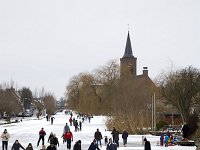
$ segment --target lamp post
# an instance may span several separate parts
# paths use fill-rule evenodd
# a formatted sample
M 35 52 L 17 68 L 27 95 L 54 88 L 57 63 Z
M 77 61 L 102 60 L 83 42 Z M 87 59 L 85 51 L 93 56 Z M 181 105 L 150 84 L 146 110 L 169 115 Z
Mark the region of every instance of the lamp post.
M 156 106 L 155 95 L 155 91 L 152 96 L 152 130 L 155 131 L 156 129 Z
M 152 109 L 152 104 L 147 103 L 149 104 L 147 104 L 148 111 L 148 116 L 150 119 L 150 114 L 152 113 L 149 113 Z M 153 130 L 153 124 L 151 122 L 152 128 L 151 126 L 151 130 Z M 151 118 L 151 120 L 152 120 L 152 119 Z

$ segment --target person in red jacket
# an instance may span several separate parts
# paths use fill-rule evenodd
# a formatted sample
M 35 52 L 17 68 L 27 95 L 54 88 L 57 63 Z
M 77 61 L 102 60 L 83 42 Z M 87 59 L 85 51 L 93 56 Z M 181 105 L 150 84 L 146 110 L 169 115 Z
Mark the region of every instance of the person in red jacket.
M 42 139 L 42 145 L 44 145 L 44 137 L 46 134 L 46 133 L 42 127 L 41 130 L 39 132 L 39 139 L 37 145 L 38 147 L 41 139 Z
M 70 130 L 69 128 L 68 131 L 64 134 L 64 138 L 67 142 L 67 149 L 71 149 L 71 143 L 73 140 L 73 135 L 71 131 Z
M 69 118 L 70 126 L 72 126 L 72 117 Z

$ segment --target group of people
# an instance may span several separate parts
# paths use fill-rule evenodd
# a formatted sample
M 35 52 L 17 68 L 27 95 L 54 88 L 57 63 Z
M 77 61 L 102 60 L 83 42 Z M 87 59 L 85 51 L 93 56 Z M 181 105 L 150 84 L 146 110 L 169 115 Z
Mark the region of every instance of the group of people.
M 45 132 L 43 127 L 39 132 L 39 138 L 37 144 L 37 148 L 39 145 L 41 140 L 42 142 L 42 149 L 40 150 L 57 150 L 57 147 L 59 147 L 59 141 L 57 137 L 56 138 L 56 134 L 51 132 L 48 138 L 48 141 L 50 145 L 46 148 L 44 141 L 45 135 L 46 137 L 46 132 Z M 119 146 L 119 132 L 114 126 L 113 129 L 111 133 L 112 134 L 112 138 L 107 139 L 109 138 L 105 135 L 105 140 L 106 150 L 116 150 Z M 71 149 L 72 148 L 71 144 L 73 140 L 73 135 L 68 124 L 69 123 L 66 123 L 63 130 L 63 136 L 62 134 L 63 141 L 63 145 L 66 141 L 67 145 L 67 149 Z M 94 134 L 94 138 L 89 147 L 88 150 L 100 150 L 99 146 L 102 147 L 102 143 L 101 141 L 103 138 L 101 133 L 98 128 Z M 4 131 L 1 135 L 2 141 L 2 150 L 8 150 L 8 141 L 10 137 L 10 135 L 7 131 L 7 129 L 4 129 Z M 24 150 L 33 150 L 33 146 L 30 142 L 26 148 L 25 148 L 20 144 L 19 140 L 15 140 L 14 144 L 12 145 L 11 150 L 19 150 L 20 148 Z M 163 145 L 168 146 L 170 139 L 174 139 L 173 135 L 167 134 L 165 136 L 161 135 L 160 140 L 160 145 L 163 146 Z M 188 138 L 189 128 L 187 124 L 185 124 L 182 129 L 183 136 L 183 140 L 185 140 Z M 122 133 L 123 145 L 125 148 L 127 144 L 128 133 L 125 129 Z M 144 146 L 145 150 L 151 150 L 151 145 L 147 138 L 143 138 L 144 144 Z M 79 141 L 76 141 L 73 147 L 73 150 L 81 150 L 81 140 L 77 140 Z M 71 126 L 71 119 L 69 119 L 70 124 Z M 71 117 L 69 118 L 72 118 L 72 114 Z
M 44 128 L 41 128 L 40 132 L 39 130 L 39 138 L 37 144 L 38 147 L 42 139 L 42 149 L 40 150 L 57 150 L 57 147 L 59 147 L 59 143 L 58 138 L 57 138 L 55 133 L 51 132 L 48 138 L 48 142 L 51 144 L 46 148 L 44 141 L 44 139 L 46 135 Z M 119 133 L 114 127 L 113 130 L 111 134 L 113 135 L 113 140 L 111 137 L 108 141 L 107 136 L 105 138 L 106 150 L 117 150 L 117 147 L 119 147 Z M 101 148 L 102 144 L 101 141 L 103 138 L 101 133 L 98 128 L 97 130 L 94 134 L 94 139 L 90 145 L 88 149 L 89 150 L 100 150 L 99 145 Z M 67 142 L 67 149 L 71 150 L 71 143 L 73 140 L 73 135 L 71 131 L 70 132 L 70 128 L 67 123 L 66 123 L 63 130 L 63 136 L 62 134 L 63 139 L 63 143 Z M 7 129 L 5 129 L 1 136 L 2 140 L 2 150 L 7 150 L 8 148 L 8 140 L 10 137 L 9 132 L 8 134 Z M 30 142 L 26 148 L 25 148 L 22 146 L 18 140 L 16 140 L 13 145 L 11 149 L 12 150 L 19 150 L 20 148 L 24 150 L 33 150 L 33 147 L 31 143 Z M 126 146 L 127 142 L 128 133 L 125 129 L 122 134 L 123 142 L 124 146 Z M 73 150 L 81 150 L 81 140 L 78 140 L 74 145 Z M 150 149 L 146 149 L 144 150 L 148 150 Z M 148 142 L 149 141 L 145 142 L 148 143 Z
M 117 150 L 117 149 L 119 146 L 119 132 L 114 126 L 113 129 L 111 133 L 112 134 L 112 138 L 107 139 L 109 138 L 106 136 L 105 135 L 105 140 L 106 150 Z M 94 139 L 92 143 L 90 145 L 88 149 L 89 150 L 100 150 L 99 145 L 101 148 L 102 144 L 102 142 L 101 144 L 102 135 L 98 128 L 94 135 Z M 122 133 L 123 144 L 125 148 L 127 144 L 128 133 L 125 129 Z M 151 150 L 151 145 L 149 141 L 148 142 L 147 138 L 145 138 L 143 139 L 144 143 L 144 146 L 145 150 Z
M 53 124 L 53 122 L 55 118 L 56 117 L 51 116 L 51 118 L 47 113 L 46 118 L 46 120 L 49 121 L 51 121 L 51 124 Z
M 8 150 L 8 143 L 10 136 L 10 135 L 7 131 L 7 129 L 4 129 L 4 131 L 1 135 L 2 141 L 2 150 Z M 26 149 L 20 144 L 18 140 L 16 140 L 13 145 L 12 144 L 11 150 L 19 150 L 21 148 L 24 150 L 33 150 L 33 147 L 31 143 L 29 143 L 27 147 L 26 148 Z
M 57 147 L 59 147 L 59 141 L 57 137 L 56 138 L 56 134 L 51 132 L 48 138 L 48 142 L 50 143 L 48 147 L 47 145 L 47 149 L 44 142 L 45 135 L 46 137 L 46 133 L 44 129 L 45 128 L 41 128 L 41 130 L 39 132 L 39 138 L 37 144 L 37 148 L 39 145 L 41 140 L 42 142 L 42 146 L 41 150 L 57 150 Z M 4 131 L 1 135 L 2 141 L 2 150 L 8 150 L 8 143 L 10 136 L 10 135 L 7 131 L 7 129 L 4 129 Z M 12 145 L 11 150 L 20 150 L 20 148 L 24 150 L 33 150 L 33 147 L 31 143 L 30 142 L 26 148 L 20 144 L 19 140 L 15 140 L 14 144 Z M 68 148 L 71 149 L 71 142 L 70 145 L 68 144 L 67 145 Z M 67 142 L 68 143 L 69 138 L 66 138 Z M 80 145 L 80 140 L 77 145 Z M 70 131 L 68 128 L 68 132 L 65 133 L 71 132 Z M 72 140 L 73 142 L 73 138 L 72 136 Z
M 166 134 L 161 133 L 160 138 L 160 146 L 164 146 L 166 147 L 170 145 L 175 145 L 176 141 L 177 143 L 177 138 L 175 133 L 174 135 L 168 131 Z M 182 137 L 182 141 L 186 141 L 188 140 L 189 132 L 189 126 L 185 123 L 182 128 L 181 130 L 183 138 Z
M 109 140 L 107 136 L 106 135 L 104 141 L 106 146 L 106 150 L 117 150 L 117 149 L 119 146 L 119 131 L 117 131 L 114 127 L 111 133 L 113 138 L 109 138 Z M 101 141 L 103 138 L 101 133 L 98 128 L 94 134 L 94 139 L 92 143 L 90 145 L 88 150 L 99 150 L 99 146 L 102 147 L 102 143 Z M 127 142 L 128 133 L 125 129 L 122 134 L 123 142 L 124 146 L 126 146 Z
M 40 150 L 57 150 L 57 147 L 59 147 L 59 142 L 57 136 L 56 138 L 56 134 L 51 132 L 48 138 L 48 142 L 51 144 L 46 148 L 44 144 L 44 137 L 46 134 L 46 133 L 43 128 L 39 131 L 39 138 L 37 146 L 39 145 L 41 138 L 42 140 L 42 149 Z M 70 128 L 67 123 L 66 123 L 63 130 L 63 136 L 62 134 L 63 141 L 63 145 L 66 141 L 67 145 L 67 149 L 71 150 L 71 143 L 73 140 L 73 135 L 71 131 L 70 132 Z M 81 140 L 78 140 L 74 145 L 73 150 L 81 150 Z
M 114 126 L 113 129 L 111 133 L 113 138 L 113 143 L 116 143 L 118 148 L 119 146 L 119 131 L 116 130 Z M 123 144 L 125 148 L 127 144 L 128 133 L 125 129 L 122 133 Z
M 63 143 L 67 142 L 67 149 L 71 149 L 71 143 L 73 140 L 73 135 L 71 131 L 70 132 L 70 128 L 66 122 L 66 125 L 64 126 L 63 133 L 62 138 L 63 136 Z
M 82 129 L 82 122 L 81 121 L 77 122 L 79 121 L 74 118 L 72 120 L 72 117 L 69 118 L 70 126 L 72 126 L 72 123 L 75 128 L 75 132 L 83 130 Z
M 39 132 L 39 138 L 37 144 L 37 148 L 39 146 L 41 139 L 42 141 L 42 149 L 40 150 L 57 150 L 57 146 L 59 146 L 59 142 L 57 136 L 56 138 L 56 134 L 51 132 L 48 138 L 48 142 L 51 144 L 46 148 L 46 147 L 44 143 L 44 139 L 46 135 L 46 133 L 44 129 L 45 128 L 41 128 L 41 130 Z

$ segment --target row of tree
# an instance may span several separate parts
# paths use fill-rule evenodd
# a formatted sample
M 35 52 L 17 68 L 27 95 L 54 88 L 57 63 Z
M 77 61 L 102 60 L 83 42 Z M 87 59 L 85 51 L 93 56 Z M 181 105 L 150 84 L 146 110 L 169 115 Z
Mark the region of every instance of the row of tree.
M 156 105 L 160 104 L 157 110 L 161 112 L 165 111 L 166 106 L 170 106 L 179 113 L 181 114 L 183 122 L 187 122 L 191 119 L 191 115 L 199 111 L 200 97 L 200 70 L 191 66 L 181 69 L 160 74 L 159 78 L 157 78 L 155 82 L 156 87 L 151 87 L 149 91 L 141 90 L 141 92 L 132 92 L 136 89 L 140 88 L 140 83 L 135 82 L 134 84 L 128 80 L 122 81 L 120 78 L 120 68 L 117 61 L 112 61 L 107 64 L 97 69 L 91 73 L 81 73 L 72 77 L 66 89 L 66 94 L 67 104 L 68 108 L 76 110 L 83 113 L 89 113 L 103 115 L 101 114 L 111 116 L 107 123 L 109 129 L 115 126 L 120 130 L 126 129 L 133 133 L 139 132 L 145 128 L 148 129 L 151 127 L 152 121 L 151 117 L 152 105 L 151 103 L 146 103 L 143 97 L 147 97 L 151 102 L 152 96 L 152 91 L 156 92 Z M 157 122 L 162 118 L 156 118 Z
M 37 111 L 37 117 L 38 117 L 43 114 L 41 113 L 45 110 L 48 115 L 52 115 L 56 110 L 56 100 L 52 93 L 45 93 L 43 88 L 40 92 L 35 91 L 33 95 L 33 93 L 29 88 L 25 87 L 19 90 L 15 90 L 17 89 L 13 88 L 13 84 L 9 85 L 10 84 L 1 84 L 0 87 L 0 114 L 1 118 L 6 117 L 7 121 L 10 121 L 11 117 L 14 117 L 18 116 L 19 113 L 23 113 L 24 111 L 28 109 L 32 111 Z

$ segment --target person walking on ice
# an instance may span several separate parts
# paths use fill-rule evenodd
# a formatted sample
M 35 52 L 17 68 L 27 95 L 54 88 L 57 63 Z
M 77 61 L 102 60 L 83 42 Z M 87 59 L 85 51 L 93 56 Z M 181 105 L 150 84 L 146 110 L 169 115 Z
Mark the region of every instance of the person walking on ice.
M 96 144 L 96 139 L 94 139 L 92 143 L 90 145 L 88 149 L 89 150 L 100 150 L 97 143 Z
M 100 131 L 99 130 L 98 128 L 94 135 L 94 139 L 96 140 L 97 145 L 98 145 L 102 146 L 101 139 L 102 139 L 102 135 Z
M 4 131 L 1 135 L 2 141 L 2 150 L 7 150 L 8 148 L 8 141 L 10 137 L 9 132 L 8 134 L 7 129 L 4 129 Z
M 33 147 L 31 143 L 30 142 L 26 148 L 26 150 L 33 150 Z
M 51 124 L 53 124 L 53 120 L 54 122 L 55 117 L 51 116 Z
M 73 150 L 81 150 L 81 140 L 78 140 L 74 145 Z
M 144 146 L 144 150 L 151 150 L 151 145 L 149 141 L 145 138 L 144 139 L 144 143 L 145 141 Z
M 25 150 L 25 148 L 20 144 L 18 140 L 16 140 L 11 149 L 12 150 L 20 150 L 21 147 L 23 150 Z
M 122 134 L 123 144 L 125 148 L 127 144 L 128 133 L 125 129 Z
M 67 149 L 71 149 L 71 143 L 73 140 L 73 135 L 71 131 L 70 130 L 69 128 L 68 131 L 64 134 L 64 138 L 67 142 Z
M 40 128 L 42 129 L 39 131 L 39 138 L 37 144 L 37 148 L 39 145 L 41 139 L 42 141 L 42 145 L 44 145 L 44 138 L 46 134 L 46 131 L 45 133 L 44 128 Z
M 70 129 L 67 123 L 66 123 L 63 130 L 63 135 Z

